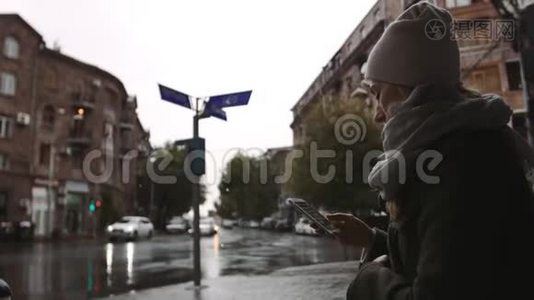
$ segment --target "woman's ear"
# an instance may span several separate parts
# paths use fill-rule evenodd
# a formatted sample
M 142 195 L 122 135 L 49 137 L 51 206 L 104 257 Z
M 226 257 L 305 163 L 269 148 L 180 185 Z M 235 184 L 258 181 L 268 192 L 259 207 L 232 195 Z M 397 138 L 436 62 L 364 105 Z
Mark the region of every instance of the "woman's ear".
M 410 95 L 413 90 L 413 88 L 405 86 L 401 86 L 397 85 L 398 93 L 402 96 L 404 102 Z

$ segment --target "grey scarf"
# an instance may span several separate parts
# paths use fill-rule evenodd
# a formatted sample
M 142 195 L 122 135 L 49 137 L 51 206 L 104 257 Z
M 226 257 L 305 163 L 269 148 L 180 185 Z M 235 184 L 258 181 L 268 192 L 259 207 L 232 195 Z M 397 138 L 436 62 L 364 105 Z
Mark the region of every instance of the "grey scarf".
M 397 107 L 392 117 L 384 126 L 382 134 L 384 152 L 369 174 L 368 180 L 371 187 L 379 190 L 382 198 L 386 200 L 394 200 L 405 180 L 402 174 L 406 171 L 406 167 L 414 163 L 418 156 L 425 151 L 427 146 L 450 132 L 460 129 L 468 129 L 479 130 L 506 127 L 514 137 L 519 154 L 524 160 L 527 179 L 532 180 L 534 172 L 534 153 L 524 139 L 512 129 L 506 126 L 510 119 L 512 111 L 498 95 L 489 94 L 476 98 L 466 98 L 460 94 L 456 86 L 437 86 L 426 85 L 416 87 L 405 101 Z

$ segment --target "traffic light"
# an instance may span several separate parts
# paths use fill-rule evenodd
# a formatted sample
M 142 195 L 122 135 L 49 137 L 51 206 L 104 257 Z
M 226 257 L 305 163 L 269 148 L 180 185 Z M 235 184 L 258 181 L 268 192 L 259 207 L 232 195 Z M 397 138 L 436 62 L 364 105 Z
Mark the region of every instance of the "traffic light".
M 191 157 L 192 161 L 190 161 L 190 167 L 193 174 L 197 176 L 201 176 L 205 174 L 205 140 L 202 138 L 198 138 L 194 139 L 190 139 L 175 141 L 174 144 L 175 148 L 185 147 L 186 153 L 189 154 L 194 151 L 200 151 L 200 155 L 195 157 Z
M 102 201 L 100 200 L 96 200 L 95 205 L 97 209 L 101 208 L 102 204 Z
M 96 210 L 96 205 L 94 200 L 91 200 L 89 203 L 89 213 L 91 213 L 91 214 L 95 212 Z

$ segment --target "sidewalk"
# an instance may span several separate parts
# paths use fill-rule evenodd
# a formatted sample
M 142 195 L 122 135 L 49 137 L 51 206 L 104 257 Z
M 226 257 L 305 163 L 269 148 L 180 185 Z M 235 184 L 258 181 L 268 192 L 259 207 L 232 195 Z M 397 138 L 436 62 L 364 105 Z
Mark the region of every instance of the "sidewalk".
M 128 299 L 165 300 L 169 299 L 192 300 L 232 300 L 245 299 L 249 300 L 276 299 L 345 299 L 346 289 L 356 274 L 358 262 L 340 262 L 288 268 L 277 271 L 268 275 L 252 276 L 225 276 L 213 279 L 204 280 L 202 283 L 204 287 L 199 291 L 194 291 L 192 283 L 186 283 L 139 291 L 121 295 L 111 296 L 104 299 L 124 300 Z

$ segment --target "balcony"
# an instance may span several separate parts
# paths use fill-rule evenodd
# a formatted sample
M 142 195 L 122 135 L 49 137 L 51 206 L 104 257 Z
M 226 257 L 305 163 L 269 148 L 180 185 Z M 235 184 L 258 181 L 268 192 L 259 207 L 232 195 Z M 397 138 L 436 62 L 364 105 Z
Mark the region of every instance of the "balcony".
M 91 135 L 91 131 L 87 130 L 71 130 L 71 131 L 67 139 L 67 143 L 72 144 L 70 145 L 88 146 L 91 144 L 91 139 L 92 141 Z
M 132 118 L 125 117 L 120 119 L 120 123 L 119 125 L 120 129 L 127 130 L 133 130 L 135 127 L 134 122 L 130 119 Z
M 72 97 L 71 106 L 79 108 L 90 109 L 92 109 L 91 110 L 95 108 L 95 102 L 93 97 L 89 97 L 81 94 L 79 93 L 73 93 Z

